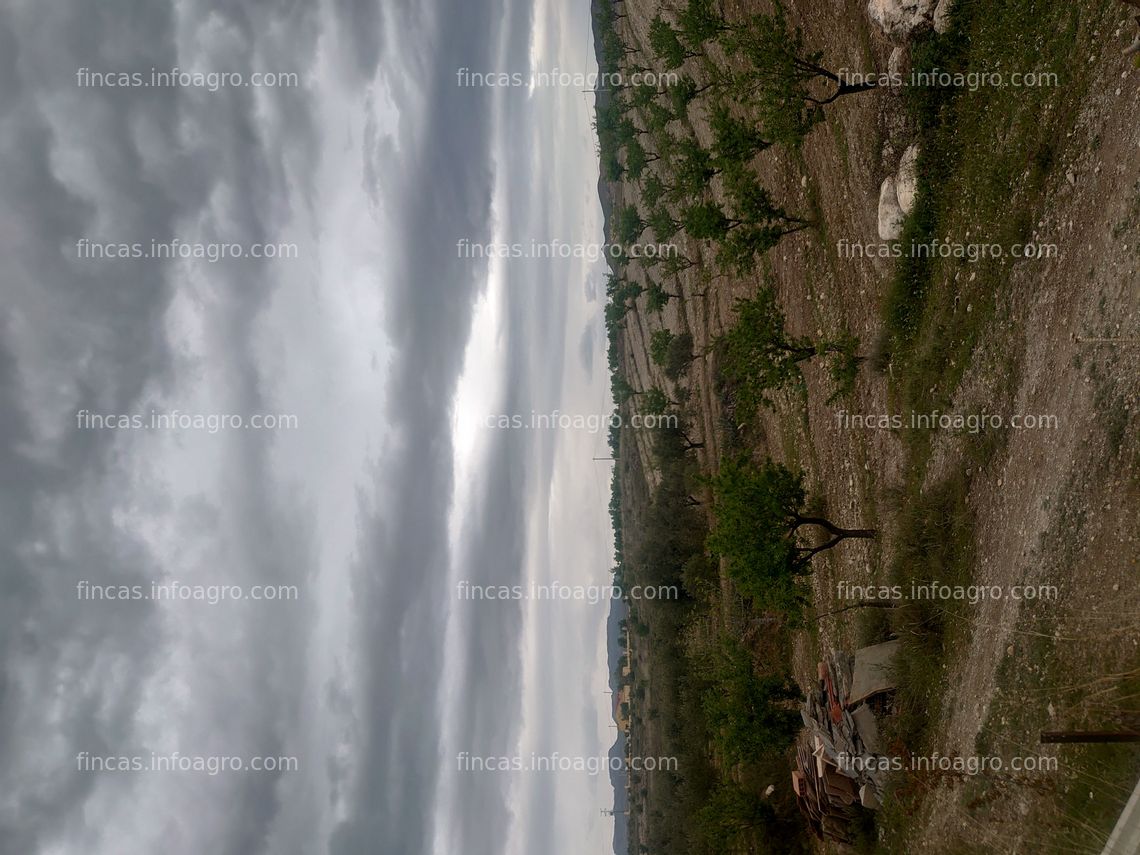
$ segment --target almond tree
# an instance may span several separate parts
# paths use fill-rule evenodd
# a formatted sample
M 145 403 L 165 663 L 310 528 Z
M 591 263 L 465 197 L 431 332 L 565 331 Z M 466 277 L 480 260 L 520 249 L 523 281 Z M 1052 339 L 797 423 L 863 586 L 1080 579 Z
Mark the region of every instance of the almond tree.
M 744 69 L 736 75 L 737 94 L 756 103 L 761 115 L 761 124 L 772 140 L 798 147 L 806 134 L 822 117 L 822 108 L 842 97 L 874 89 L 876 85 L 874 81 L 850 83 L 823 65 L 823 51 L 811 51 L 805 46 L 802 30 L 789 27 L 783 9 L 774 13 L 753 15 L 746 25 L 735 27 L 723 34 L 722 41 L 727 50 L 745 60 Z M 832 90 L 828 93 L 818 92 L 819 81 Z
M 856 367 L 863 359 L 855 354 L 859 340 L 846 332 L 836 339 L 815 342 L 804 336 L 790 335 L 785 328 L 785 319 L 771 288 L 762 288 L 753 299 L 738 301 L 738 320 L 734 327 L 718 339 L 719 368 L 723 376 L 734 385 L 737 396 L 738 415 L 746 419 L 751 418 L 761 405 L 771 405 L 771 393 L 799 381 L 801 364 L 817 357 L 825 356 L 842 365 L 854 363 Z
M 672 70 L 680 67 L 688 59 L 702 55 L 701 52 L 690 49 L 683 41 L 679 32 L 659 15 L 653 19 L 649 29 L 649 37 L 650 45 L 655 54 L 662 62 L 667 70 Z
M 798 578 L 810 573 L 812 559 L 820 553 L 834 548 L 847 539 L 872 539 L 878 533 L 872 529 L 849 529 L 837 525 L 825 517 L 807 512 L 802 473 L 796 473 L 769 459 L 758 467 L 746 453 L 726 460 L 711 482 L 713 488 L 715 525 L 708 538 L 709 551 L 726 559 L 729 576 L 761 605 L 797 614 L 806 592 Z M 812 530 L 825 532 L 823 543 L 815 544 L 808 535 Z

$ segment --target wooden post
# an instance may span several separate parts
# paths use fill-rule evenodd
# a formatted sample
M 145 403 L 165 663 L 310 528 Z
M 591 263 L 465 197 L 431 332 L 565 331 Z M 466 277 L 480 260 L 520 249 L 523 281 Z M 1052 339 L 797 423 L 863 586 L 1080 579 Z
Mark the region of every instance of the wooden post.
M 1126 731 L 1043 731 L 1040 735 L 1040 744 L 1076 744 L 1109 743 L 1140 743 L 1140 731 L 1130 730 Z

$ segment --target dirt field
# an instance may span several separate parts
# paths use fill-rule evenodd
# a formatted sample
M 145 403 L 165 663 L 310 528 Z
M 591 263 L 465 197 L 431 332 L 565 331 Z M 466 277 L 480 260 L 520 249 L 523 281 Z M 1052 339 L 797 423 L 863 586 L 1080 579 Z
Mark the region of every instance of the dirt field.
M 1074 50 L 1073 63 L 1088 64 L 1089 87 L 1044 176 L 1044 213 L 1033 226 L 1033 240 L 1058 246 L 1057 258 L 1021 262 L 991 295 L 972 356 L 946 392 L 953 404 L 946 412 L 1057 417 L 1046 430 L 1006 430 L 990 454 L 977 454 L 978 435 L 937 431 L 922 454 L 922 490 L 963 474 L 973 523 L 973 583 L 986 586 L 1054 585 L 1060 596 L 1050 601 L 989 600 L 973 606 L 957 631 L 941 685 L 932 687 L 934 749 L 945 755 L 1039 753 L 1059 757 L 1061 775 L 1022 786 L 1003 778 L 994 785 L 1010 798 L 977 808 L 978 782 L 935 781 L 918 815 L 907 818 L 907 852 L 1099 851 L 1103 821 L 1080 828 L 1078 795 L 1109 816 L 1128 796 L 1116 782 L 1091 778 L 1072 750 L 1036 746 L 1041 728 L 1108 726 L 1119 710 L 1138 706 L 1095 678 L 1132 673 L 1140 664 L 1140 581 L 1138 564 L 1140 339 L 1140 74 L 1119 55 L 1134 30 L 1123 6 L 1092 4 L 1104 14 Z M 762 275 L 775 284 L 793 332 L 831 334 L 845 324 L 870 348 L 877 339 L 893 261 L 839 258 L 838 239 L 876 243 L 878 188 L 909 142 L 897 95 L 877 92 L 840 99 L 797 157 L 782 155 L 765 161 L 763 179 L 789 209 L 820 216 L 822 228 L 787 239 L 769 255 Z M 817 565 L 813 581 L 818 613 L 837 609 L 836 582 L 881 580 L 894 548 L 898 503 L 915 457 L 900 431 L 841 428 L 836 413 L 897 413 L 900 401 L 895 365 L 880 373 L 864 367 L 853 398 L 828 406 L 828 380 L 818 368 L 806 370 L 807 395 L 791 394 L 749 439 L 764 453 L 804 468 L 811 488 L 839 524 L 878 526 L 882 536 L 875 542 L 845 544 Z M 733 302 L 754 292 L 760 279 L 705 281 L 686 273 L 683 302 L 673 301 L 659 316 L 630 312 L 624 337 L 624 370 L 635 388 L 669 384 L 647 357 L 649 335 L 660 326 L 692 333 L 699 353 L 733 322 Z M 793 3 L 809 43 L 823 47 L 830 67 L 885 68 L 891 45 L 868 19 L 862 2 Z M 716 467 L 724 418 L 710 355 L 696 362 L 690 377 L 703 466 Z M 818 633 L 803 633 L 797 642 L 797 671 L 806 686 L 821 647 L 859 644 L 859 622 L 849 613 L 820 621 Z M 975 295 L 984 285 L 963 265 L 935 283 L 956 314 L 983 310 Z M 627 39 L 644 47 L 656 3 L 628 0 Z M 726 3 L 726 15 L 747 14 L 750 3 Z M 653 473 L 647 443 L 639 445 L 643 471 Z M 709 130 L 696 119 L 693 127 L 706 144 Z

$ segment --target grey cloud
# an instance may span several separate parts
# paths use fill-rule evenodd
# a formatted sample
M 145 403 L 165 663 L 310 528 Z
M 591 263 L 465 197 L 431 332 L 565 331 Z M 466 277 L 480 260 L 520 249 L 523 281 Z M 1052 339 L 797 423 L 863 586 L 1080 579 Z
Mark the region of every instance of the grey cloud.
M 486 90 L 462 90 L 455 86 L 454 67 L 489 65 L 495 40 L 492 24 L 502 14 L 492 2 L 466 4 L 440 17 L 438 32 L 404 32 L 404 41 L 435 44 L 435 67 L 418 83 L 426 92 L 428 112 L 417 130 L 402 122 L 400 149 L 406 159 L 399 169 L 376 163 L 377 179 L 385 182 L 385 199 L 395 199 L 400 221 L 392 223 L 396 244 L 404 248 L 394 290 L 386 294 L 396 355 L 385 384 L 394 415 L 392 449 L 382 459 L 376 477 L 391 499 L 361 546 L 355 594 L 367 619 L 362 648 L 373 652 L 366 717 L 370 727 L 360 763 L 365 775 L 353 796 L 354 809 L 329 842 L 332 855 L 356 855 L 375 851 L 426 852 L 432 835 L 434 797 L 441 775 L 439 702 L 443 620 L 453 597 L 448 585 L 447 515 L 452 494 L 451 443 L 448 413 L 467 344 L 473 301 L 483 286 L 486 268 L 455 257 L 458 239 L 488 240 L 491 217 L 491 94 Z M 517 577 L 522 544 L 517 522 L 522 508 L 517 478 L 507 474 L 486 487 L 501 509 L 464 547 L 470 550 L 470 573 L 497 566 Z M 460 694 L 478 706 L 511 690 L 513 672 L 501 664 L 517 641 L 510 621 L 495 628 L 473 624 L 475 637 L 490 633 L 462 670 L 468 674 Z M 505 829 L 483 825 L 481 833 L 491 835 L 485 847 L 472 840 L 470 852 L 497 851 Z M 502 793 L 472 794 L 466 794 L 488 809 L 502 811 Z M 504 715 L 493 738 L 512 725 Z M 491 473 L 511 472 L 509 467 L 491 467 Z
M 579 359 L 587 375 L 592 374 L 593 368 L 594 354 L 597 344 L 597 332 L 595 326 L 586 326 L 583 330 L 579 343 L 578 350 Z
M 351 728 L 356 757 L 301 757 L 306 773 L 327 782 L 348 813 L 326 845 L 332 855 L 428 851 L 440 782 L 442 616 L 451 608 L 447 519 L 453 486 L 449 413 L 485 268 L 454 257 L 458 239 L 490 239 L 494 92 L 456 87 L 455 68 L 493 68 L 504 31 L 509 69 L 526 67 L 531 21 L 528 3 L 486 0 L 449 4 L 335 0 L 325 21 L 319 4 L 256 2 L 107 0 L 97 3 L 15 4 L 0 11 L 0 244 L 9 259 L 0 318 L 0 580 L 0 788 L 22 794 L 15 810 L 0 812 L 3 852 L 35 853 L 63 834 L 94 844 L 120 830 L 85 825 L 81 810 L 97 791 L 136 783 L 72 774 L 64 762 L 78 750 L 114 751 L 137 744 L 136 719 L 155 666 L 172 641 L 151 610 L 77 604 L 70 594 L 78 578 L 129 584 L 160 575 L 146 544 L 121 527 L 109 511 L 129 478 L 122 443 L 107 433 L 64 430 L 58 442 L 41 435 L 43 413 L 141 411 L 148 391 L 170 389 L 181 377 L 164 330 L 174 288 L 169 264 L 76 261 L 73 248 L 79 237 L 132 241 L 167 240 L 188 222 L 209 219 L 208 241 L 276 241 L 283 225 L 317 205 L 312 166 L 327 155 L 312 96 L 304 90 L 185 92 L 174 90 L 79 90 L 74 70 L 169 69 L 183 40 L 194 37 L 224 70 L 311 71 L 320 35 L 335 31 L 349 50 L 336 58 L 346 99 L 360 101 L 394 31 L 408 67 L 386 66 L 401 114 L 397 146 L 366 127 L 361 179 L 392 219 L 376 240 L 393 253 L 394 285 L 382 294 L 392 353 L 384 383 L 393 418 L 373 473 L 379 505 L 360 534 L 352 586 L 361 627 L 362 674 L 312 675 L 304 671 L 311 616 L 303 603 L 262 615 L 218 612 L 203 620 L 212 661 L 185 664 L 183 676 L 195 689 L 190 737 L 213 735 L 248 753 L 290 754 L 300 727 L 300 692 L 328 685 L 328 710 L 343 716 L 351 704 L 345 685 L 363 686 L 363 703 Z M 226 470 L 224 503 L 205 500 L 186 519 L 234 581 L 308 584 L 320 544 L 303 506 L 277 483 L 271 453 L 255 435 L 241 434 L 216 443 Z M 461 536 L 464 577 L 506 583 L 521 578 L 524 512 L 551 469 L 553 439 L 502 434 L 494 439 L 469 528 Z M 503 753 L 518 729 L 517 711 L 503 699 L 519 697 L 519 608 L 506 606 L 491 618 L 482 612 L 459 615 L 465 651 L 456 692 L 466 711 L 457 738 L 475 750 Z M 258 320 L 280 287 L 263 268 L 238 261 L 211 267 L 209 347 L 228 372 L 218 408 L 254 412 L 271 408 L 269 367 L 255 349 Z M 324 805 L 284 803 L 280 778 L 257 775 L 215 790 L 183 845 L 234 854 L 265 852 L 283 827 L 311 831 Z M 533 291 L 550 270 L 524 264 L 512 272 L 506 340 L 511 408 L 558 399 L 564 326 L 554 301 Z M 503 781 L 485 777 L 462 788 L 455 824 L 472 855 L 501 852 L 509 813 Z M 524 100 L 507 98 L 506 118 L 512 169 L 530 170 L 525 129 L 534 118 Z M 546 212 L 514 201 L 519 220 L 548 238 Z M 298 834 L 279 855 L 311 855 L 310 839 Z M 58 756 L 33 749 L 51 730 L 63 738 Z M 60 701 L 64 720 L 44 723 L 42 711 Z M 74 679 L 76 673 L 114 674 L 103 683 Z M 319 357 L 312 341 L 295 344 Z
M 0 109 L 9 132 L 0 151 L 0 237 L 8 258 L 0 351 L 1 466 L 4 543 L 0 634 L 4 690 L 0 702 L 0 740 L 4 791 L 21 794 L 14 810 L 0 813 L 4 851 L 31 853 L 76 822 L 68 820 L 95 788 L 113 784 L 69 766 L 78 750 L 113 752 L 132 746 L 132 721 L 165 636 L 145 604 L 78 604 L 74 584 L 81 578 L 104 584 L 143 583 L 160 575 L 146 549 L 111 518 L 109 511 L 124 483 L 114 434 L 72 430 L 75 409 L 131 413 L 144 409 L 143 389 L 167 384 L 173 368 L 162 325 L 171 295 L 169 264 L 76 260 L 74 244 L 82 236 L 120 241 L 168 240 L 180 219 L 199 214 L 215 188 L 227 187 L 236 201 L 224 240 L 270 240 L 282 202 L 278 152 L 314 147 L 315 134 L 298 108 L 304 93 L 283 92 L 277 127 L 291 138 L 273 141 L 250 122 L 249 91 L 218 92 L 206 100 L 174 90 L 83 90 L 76 87 L 75 69 L 118 70 L 170 68 L 174 54 L 174 10 L 157 2 L 106 2 L 12 6 L 0 11 L 0 62 L 5 64 Z M 245 539 L 224 541 L 232 580 L 303 581 L 308 570 L 308 526 L 274 496 L 264 448 L 246 436 L 232 452 L 228 529 Z M 249 671 L 221 662 L 203 668 L 202 719 L 224 730 L 240 723 L 252 753 L 281 754 L 289 724 L 288 681 L 273 675 L 270 658 L 305 643 L 297 621 L 257 627 L 242 654 Z M 219 346 L 229 352 L 243 411 L 261 408 L 260 380 L 247 344 L 252 320 L 274 284 L 247 266 L 217 270 L 219 287 L 233 294 L 229 326 L 213 331 Z M 220 852 L 257 852 L 276 809 L 273 776 L 245 779 L 232 794 L 227 826 L 215 830 Z M 96 200 L 79 194 L 59 166 L 61 153 L 79 152 Z M 237 16 L 238 33 L 251 44 L 267 27 L 268 3 Z M 65 423 L 58 444 L 37 435 L 44 404 Z M 66 745 L 59 752 L 31 751 L 47 728 Z M 209 131 L 190 146 L 180 134 L 187 123 Z M 49 704 L 62 709 L 62 719 L 45 722 L 41 711 Z M 313 32 L 295 42 L 294 65 Z M 39 405 L 26 399 L 25 382 L 39 397 Z M 20 381 L 13 368 L 16 350 L 20 350 Z M 272 613 L 281 622 L 288 608 Z
M 334 0 L 333 4 L 341 37 L 351 46 L 353 71 L 366 78 L 371 76 L 380 61 L 383 36 L 386 25 L 383 14 L 383 4 L 370 0 Z

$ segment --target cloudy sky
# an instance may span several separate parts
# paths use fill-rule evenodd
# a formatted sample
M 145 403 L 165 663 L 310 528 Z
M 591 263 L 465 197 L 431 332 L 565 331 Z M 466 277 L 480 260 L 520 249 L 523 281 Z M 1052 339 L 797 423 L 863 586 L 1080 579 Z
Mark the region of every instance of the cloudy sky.
M 569 772 L 480 773 L 460 770 L 457 756 L 604 755 L 609 743 L 603 604 L 461 601 L 458 584 L 605 583 L 612 549 L 606 512 L 609 474 L 604 432 L 487 429 L 486 414 L 607 411 L 598 260 L 460 258 L 459 243 L 602 240 L 589 96 L 575 86 L 465 87 L 457 71 L 592 70 L 588 3 L 556 0 L 8 0 L 0 5 L 0 236 L 4 257 L 0 311 L 0 656 L 0 853 L 91 855 L 529 853 L 607 852 L 612 834 L 609 776 Z M 289 601 L 95 600 L 81 595 L 82 585 L 296 586 Z M 79 759 L 166 756 L 296 758 L 296 771 L 92 771 Z M 99 86 L 86 73 L 170 71 L 296 73 L 298 86 Z M 88 415 L 291 415 L 297 423 L 281 429 L 97 428 Z M 294 258 L 94 258 L 84 246 L 178 241 L 188 247 L 288 245 Z

